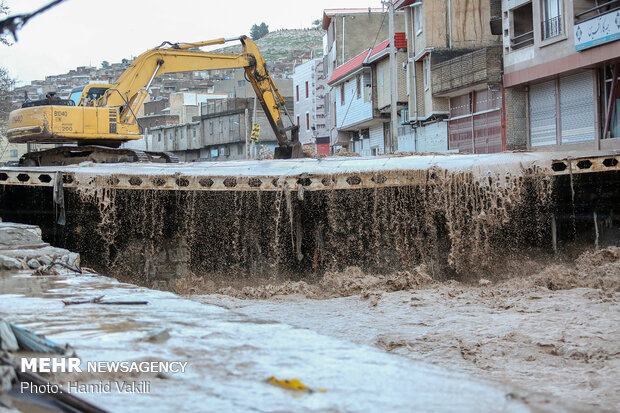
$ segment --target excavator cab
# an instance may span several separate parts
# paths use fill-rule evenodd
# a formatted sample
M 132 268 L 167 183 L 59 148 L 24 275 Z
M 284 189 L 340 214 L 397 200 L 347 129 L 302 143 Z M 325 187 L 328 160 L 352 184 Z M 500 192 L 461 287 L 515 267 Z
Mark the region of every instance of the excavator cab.
M 90 85 L 81 86 L 73 88 L 68 99 L 74 102 L 75 106 L 92 106 L 92 103 L 104 95 L 106 91 L 110 88 L 110 84 L 88 84 Z

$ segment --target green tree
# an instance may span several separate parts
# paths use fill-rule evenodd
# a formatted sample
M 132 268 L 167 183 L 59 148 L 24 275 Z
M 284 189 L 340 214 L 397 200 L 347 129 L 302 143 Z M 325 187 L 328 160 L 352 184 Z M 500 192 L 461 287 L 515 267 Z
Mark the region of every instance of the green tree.
M 108 61 L 104 60 L 101 64 L 102 68 L 108 68 L 110 67 L 110 63 Z
M 319 19 L 312 21 L 312 29 L 320 29 L 322 26 L 322 21 Z
M 254 24 L 251 28 L 250 33 L 251 38 L 255 41 L 258 40 L 263 37 L 269 33 L 269 26 L 263 22 L 259 25 Z

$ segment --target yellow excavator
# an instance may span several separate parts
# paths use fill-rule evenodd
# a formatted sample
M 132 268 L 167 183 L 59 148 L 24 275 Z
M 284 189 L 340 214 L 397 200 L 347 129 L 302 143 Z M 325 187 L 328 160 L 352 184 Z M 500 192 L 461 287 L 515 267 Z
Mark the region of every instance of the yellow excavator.
M 228 39 L 224 38 L 194 43 L 174 43 L 167 42 L 138 56 L 113 85 L 93 84 L 74 89 L 68 99 L 61 99 L 49 94 L 46 99 L 25 102 L 21 108 L 10 113 L 7 136 L 10 143 L 70 143 L 74 145 L 25 154 L 20 160 L 20 165 L 33 166 L 65 165 L 88 161 L 103 163 L 151 161 L 164 162 L 179 162 L 173 154 L 165 152 L 149 152 L 120 148 L 121 143 L 142 138 L 136 115 L 147 96 L 151 84 L 156 77 L 168 73 L 217 69 L 244 68 L 247 80 L 251 83 L 259 101 L 279 143 L 274 155 L 278 159 L 296 158 L 303 156 L 298 138 L 298 129 L 286 111 L 285 102 L 268 71 L 265 61 L 254 42 L 245 36 Z M 206 46 L 222 44 L 239 39 L 242 45 L 242 54 L 222 54 L 201 52 L 198 48 Z M 285 127 L 283 121 L 285 112 L 291 126 Z

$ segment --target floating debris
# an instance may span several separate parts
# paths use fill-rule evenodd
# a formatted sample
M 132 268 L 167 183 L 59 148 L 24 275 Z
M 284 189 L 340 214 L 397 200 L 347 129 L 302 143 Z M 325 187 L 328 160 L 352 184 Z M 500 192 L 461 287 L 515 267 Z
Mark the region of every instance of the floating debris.
M 319 392 L 323 393 L 326 392 L 326 389 L 318 388 L 312 388 L 304 384 L 298 379 L 294 378 L 288 379 L 278 379 L 272 375 L 268 380 L 271 385 L 282 387 L 291 390 L 299 391 L 303 391 L 311 393 L 315 392 Z

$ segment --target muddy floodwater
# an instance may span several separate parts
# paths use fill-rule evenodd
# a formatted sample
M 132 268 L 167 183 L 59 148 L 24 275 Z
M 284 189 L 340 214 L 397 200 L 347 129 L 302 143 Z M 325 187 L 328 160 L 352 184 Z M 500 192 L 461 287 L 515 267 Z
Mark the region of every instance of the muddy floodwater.
M 0 275 L 0 317 L 47 336 L 59 344 L 69 343 L 82 361 L 188 361 L 186 373 L 153 374 L 119 373 L 74 373 L 54 376 L 54 380 L 61 383 L 76 380 L 86 384 L 104 381 L 149 381 L 150 392 L 145 394 L 119 393 L 85 393 L 80 396 L 113 412 L 132 411 L 168 412 L 173 411 L 470 411 L 570 411 L 562 401 L 538 392 L 509 385 L 502 381 L 487 381 L 466 373 L 418 361 L 377 347 L 354 321 L 347 325 L 333 322 L 334 302 L 293 300 L 291 307 L 276 309 L 278 302 L 256 302 L 241 311 L 207 303 L 222 296 L 196 297 L 191 300 L 173 294 L 122 283 L 102 276 L 34 276 L 29 273 Z M 147 306 L 109 306 L 93 304 L 65 306 L 62 299 L 88 299 L 103 295 L 108 300 L 147 300 Z M 326 392 L 300 393 L 272 386 L 265 381 L 271 376 L 282 378 L 297 378 L 311 387 L 324 388 Z M 334 333 L 334 329 L 350 330 L 352 336 Z M 299 321 L 301 316 L 311 320 L 314 326 Z M 342 316 L 351 316 L 351 311 L 344 311 Z

